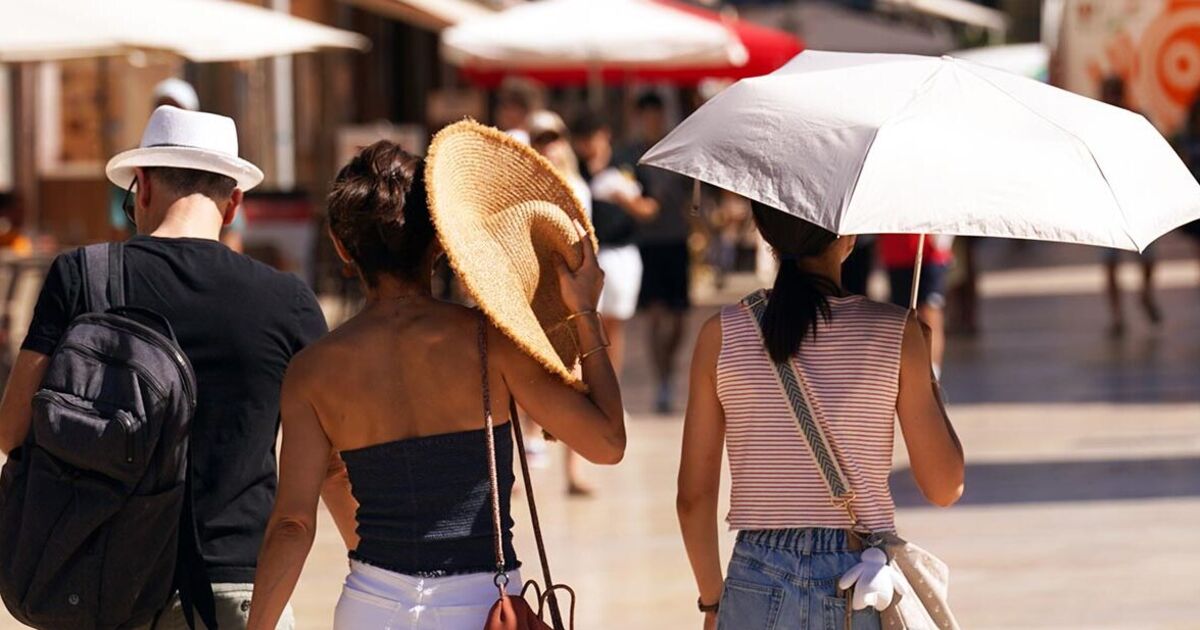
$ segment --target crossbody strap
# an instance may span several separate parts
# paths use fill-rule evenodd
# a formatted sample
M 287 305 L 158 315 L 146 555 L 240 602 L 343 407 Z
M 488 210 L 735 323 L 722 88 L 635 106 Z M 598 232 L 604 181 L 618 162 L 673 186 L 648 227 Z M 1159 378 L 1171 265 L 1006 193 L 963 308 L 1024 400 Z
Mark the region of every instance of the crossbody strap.
M 798 428 L 816 463 L 834 504 L 846 510 L 857 530 L 859 523 L 851 504 L 855 496 L 843 473 L 835 452 L 821 424 L 815 416 L 809 388 L 806 380 L 795 364 L 795 359 L 782 364 L 771 361 L 781 392 L 787 400 Z M 765 344 L 762 327 L 762 323 L 767 303 L 767 294 L 763 291 L 759 291 L 742 300 L 741 304 L 748 311 L 761 340 Z
M 502 536 L 502 523 L 493 418 L 491 410 L 490 384 L 488 375 L 487 322 L 481 312 L 479 322 L 478 342 L 482 365 L 482 385 L 488 455 L 489 474 L 494 531 L 494 542 L 496 558 L 496 571 L 495 582 L 501 597 L 505 596 L 505 587 L 508 582 Z M 514 449 L 518 455 L 536 544 L 546 589 L 546 596 L 554 629 L 560 629 L 564 626 L 555 593 L 536 505 L 530 472 L 524 446 L 519 414 L 515 398 L 510 397 L 510 423 L 514 437 Z

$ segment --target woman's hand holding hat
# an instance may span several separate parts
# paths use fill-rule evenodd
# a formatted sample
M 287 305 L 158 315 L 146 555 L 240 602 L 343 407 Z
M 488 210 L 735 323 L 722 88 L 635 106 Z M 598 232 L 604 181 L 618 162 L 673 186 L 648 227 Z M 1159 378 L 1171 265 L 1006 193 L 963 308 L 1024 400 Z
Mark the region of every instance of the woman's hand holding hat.
M 581 262 L 577 269 L 572 270 L 561 256 L 556 259 L 557 269 L 564 305 L 575 314 L 595 310 L 603 287 L 604 273 L 599 267 L 594 246 L 586 231 L 576 223 L 581 238 L 578 243 L 581 253 Z

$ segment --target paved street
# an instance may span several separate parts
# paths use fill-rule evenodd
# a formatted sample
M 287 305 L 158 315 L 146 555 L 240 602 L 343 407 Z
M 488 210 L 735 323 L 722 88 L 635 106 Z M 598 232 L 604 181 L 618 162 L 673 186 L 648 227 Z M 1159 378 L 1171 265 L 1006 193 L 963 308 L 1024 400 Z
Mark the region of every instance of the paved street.
M 1200 268 L 1188 241 L 1169 237 L 1160 251 L 1164 325 L 1152 331 L 1128 294 L 1129 334 L 1122 340 L 1109 339 L 1096 249 L 989 241 L 981 249 L 982 330 L 978 338 L 951 337 L 943 380 L 968 457 L 967 492 L 958 506 L 945 510 L 924 506 L 904 464 L 903 444 L 898 444 L 894 483 L 901 533 L 941 556 L 952 568 L 952 600 L 964 629 L 1077 628 L 1200 628 L 1194 608 L 1200 597 L 1200 546 L 1193 540 L 1200 517 Z M 598 489 L 594 500 L 566 499 L 557 448 L 554 465 L 535 474 L 555 576 L 578 590 L 578 628 L 699 628 L 694 590 L 672 508 L 682 414 L 660 417 L 649 413 L 653 380 L 636 342 L 625 380 L 631 414 L 626 462 L 612 469 L 589 468 L 588 477 Z M 300 629 L 328 628 L 345 570 L 345 552 L 331 523 L 324 519 L 294 602 Z M 519 549 L 532 576 L 537 562 L 522 503 L 514 501 Z M 725 294 L 704 296 L 710 305 L 753 285 L 749 278 L 738 278 Z M 705 305 L 693 315 L 688 336 L 713 308 Z M 14 625 L 0 613 L 0 629 Z M 1137 274 L 1131 265 L 1126 271 L 1131 285 Z M 679 382 L 680 402 L 687 384 Z M 631 339 L 643 334 L 636 324 Z

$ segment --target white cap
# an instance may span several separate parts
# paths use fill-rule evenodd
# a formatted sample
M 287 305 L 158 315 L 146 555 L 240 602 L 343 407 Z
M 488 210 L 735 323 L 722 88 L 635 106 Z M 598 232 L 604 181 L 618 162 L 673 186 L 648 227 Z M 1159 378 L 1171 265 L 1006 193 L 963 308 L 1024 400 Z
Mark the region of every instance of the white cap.
M 153 96 L 156 103 L 161 104 L 173 104 L 180 108 L 193 111 L 199 111 L 199 97 L 193 86 L 189 83 L 181 79 L 172 77 L 159 82 L 153 90 Z M 163 103 L 163 101 L 170 101 L 170 103 Z

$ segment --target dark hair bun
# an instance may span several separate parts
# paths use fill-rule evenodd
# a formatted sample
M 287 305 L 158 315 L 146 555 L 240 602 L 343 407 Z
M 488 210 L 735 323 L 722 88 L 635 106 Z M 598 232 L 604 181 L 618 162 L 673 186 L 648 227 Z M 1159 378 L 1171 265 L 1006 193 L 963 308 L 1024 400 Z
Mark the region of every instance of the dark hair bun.
M 423 160 L 408 153 L 394 143 L 384 140 L 362 149 L 338 174 L 328 197 L 330 227 L 370 283 L 376 282 L 380 273 L 389 273 L 409 279 L 417 279 L 429 248 L 434 239 L 434 230 L 429 213 L 424 180 Z

